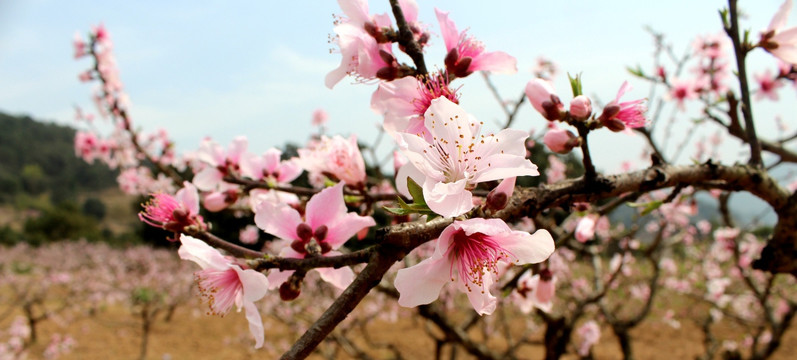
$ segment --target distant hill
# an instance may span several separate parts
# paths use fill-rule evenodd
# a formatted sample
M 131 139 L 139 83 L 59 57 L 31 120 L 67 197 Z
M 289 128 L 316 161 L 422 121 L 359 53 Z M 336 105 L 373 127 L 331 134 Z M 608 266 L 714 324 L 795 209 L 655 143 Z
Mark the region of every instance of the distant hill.
M 75 198 L 78 194 L 88 191 L 94 191 L 116 186 L 116 173 L 100 164 L 88 164 L 75 156 L 73 141 L 76 130 L 71 127 L 36 121 L 27 116 L 16 116 L 0 113 L 0 177 L 0 202 L 6 202 L 20 194 L 38 195 L 44 193 L 49 193 L 50 199 L 56 202 Z

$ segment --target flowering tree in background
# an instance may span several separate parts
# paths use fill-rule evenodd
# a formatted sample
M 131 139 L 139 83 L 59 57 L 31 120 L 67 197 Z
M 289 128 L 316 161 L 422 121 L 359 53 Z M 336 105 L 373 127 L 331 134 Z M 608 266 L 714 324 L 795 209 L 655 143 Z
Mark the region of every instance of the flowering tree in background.
M 212 315 L 244 309 L 256 347 L 270 347 L 260 311 L 296 328 L 297 338 L 284 352 L 284 359 L 305 358 L 325 341 L 359 358 L 370 357 L 352 337 L 363 337 L 369 346 L 387 348 L 399 359 L 403 349 L 368 339 L 367 330 L 354 331 L 369 318 L 352 312 L 358 307 L 407 307 L 441 331 L 428 333 L 437 343 L 437 357 L 447 345 L 453 358 L 459 348 L 480 359 L 516 358 L 524 345 L 542 343 L 548 360 L 570 352 L 589 359 L 604 327 L 612 330 L 626 359 L 634 358 L 630 331 L 645 320 L 676 327 L 688 319 L 696 321 L 705 334 L 705 358 L 722 352 L 731 357 L 766 358 L 775 352 L 797 309 L 797 198 L 793 176 L 775 176 L 779 169 L 797 162 L 793 134 L 767 140 L 756 132 L 753 101 L 777 100 L 779 89 L 797 79 L 797 29 L 785 27 L 792 0 L 787 0 L 758 39 L 739 27 L 736 0 L 720 13 L 725 34 L 701 37 L 684 57 L 676 56 L 661 34 L 655 34 L 655 68 L 632 68 L 633 81 L 649 82 L 652 94 L 646 99 L 628 99 L 631 83 L 625 80 L 603 106 L 585 93 L 580 76 L 570 77 L 572 101 L 552 87 L 553 63 L 546 61 L 515 102 L 505 102 L 490 81 L 491 74 L 516 74 L 516 60 L 502 51 L 493 51 L 454 23 L 455 15 L 435 9 L 446 53 L 441 70 L 429 72 L 424 51 L 429 45 L 430 26 L 418 22 L 419 7 L 411 0 L 390 0 L 392 14 L 371 14 L 364 0 L 339 0 L 343 14 L 335 20 L 334 32 L 342 63 L 324 79 L 330 89 L 346 77 L 375 88 L 371 109 L 384 117 L 384 133 L 395 141 L 395 176 L 381 173 L 381 164 L 366 162 L 356 135 L 322 135 L 327 116 L 322 110 L 313 114 L 313 123 L 322 130 L 291 156 L 275 147 L 259 155 L 248 151 L 247 137 L 237 137 L 227 148 L 207 138 L 194 153 L 178 154 L 166 131 L 146 133 L 135 126 L 113 54 L 113 41 L 102 24 L 74 41 L 75 57 L 93 59 L 93 65 L 79 79 L 99 85 L 92 98 L 109 131 L 102 133 L 91 115 L 78 111 L 87 128 L 75 137 L 76 154 L 89 162 L 98 160 L 120 170 L 119 185 L 126 193 L 152 196 L 139 214 L 142 221 L 173 233 L 166 241 L 180 242 L 180 257 L 200 265 L 193 278 Z M 590 148 L 590 133 L 607 131 L 646 138 L 646 163 L 625 167 L 616 174 L 603 174 L 593 165 L 593 157 L 612 150 Z M 481 72 L 508 117 L 503 129 L 490 129 L 467 112 L 468 104 L 460 102 L 456 80 Z M 676 165 L 688 141 L 667 152 L 671 129 L 686 110 L 686 104 L 700 108 L 695 126 L 714 126 L 719 133 L 710 141 L 698 141 L 690 165 Z M 777 224 L 767 231 L 737 227 L 727 202 L 734 192 L 747 192 L 766 202 L 777 215 Z M 527 101 L 547 121 L 542 147 L 524 130 L 510 129 L 519 108 Z M 746 55 L 761 48 L 781 60 L 776 76 L 770 69 L 755 75 L 756 90 L 747 75 Z M 698 218 L 698 195 L 716 198 L 721 218 L 713 224 Z M 738 139 L 747 163 L 721 158 L 717 146 L 728 136 Z M 711 326 L 729 320 L 749 329 L 743 339 L 718 338 Z M 224 230 L 232 224 L 207 220 L 220 211 L 251 220 L 249 226 Z M 661 293 L 680 294 L 695 306 L 676 307 L 666 304 Z M 486 334 L 501 333 L 499 345 L 473 334 L 477 326 Z M 620 209 L 635 209 L 630 222 L 611 217 Z M 660 116 L 666 106 L 675 109 L 671 119 Z M 220 237 L 220 230 L 241 235 L 239 239 Z M 525 321 L 524 331 L 512 331 L 513 322 Z M 371 291 L 380 294 L 368 302 L 362 301 Z M 470 305 L 463 306 L 459 293 L 464 292 Z M 542 340 L 532 335 L 543 326 Z M 398 62 L 406 54 L 412 63 Z M 511 312 L 529 315 L 518 319 Z

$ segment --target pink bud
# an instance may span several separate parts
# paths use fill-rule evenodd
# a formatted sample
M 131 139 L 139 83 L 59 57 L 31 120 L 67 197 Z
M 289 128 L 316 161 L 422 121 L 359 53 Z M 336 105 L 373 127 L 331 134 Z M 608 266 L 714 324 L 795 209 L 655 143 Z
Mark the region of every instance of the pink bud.
M 592 112 L 591 101 L 588 97 L 583 95 L 579 95 L 572 100 L 570 104 L 570 115 L 578 119 L 585 119 L 590 116 Z
M 505 179 L 494 189 L 488 193 L 486 201 L 487 205 L 490 209 L 499 210 L 503 209 L 507 205 L 509 198 L 513 195 L 516 177 L 510 177 Z
M 538 78 L 530 81 L 526 87 L 525 92 L 529 100 L 534 108 L 547 119 L 552 120 L 558 119 L 558 112 L 564 109 L 564 106 L 556 95 L 553 87 L 550 82 L 543 79 Z
M 312 125 L 315 126 L 323 126 L 327 123 L 328 117 L 328 115 L 326 111 L 320 108 L 313 112 Z
M 552 129 L 547 132 L 543 138 L 544 143 L 551 151 L 562 154 L 567 154 L 576 146 L 580 145 L 580 141 L 571 131 L 560 129 Z

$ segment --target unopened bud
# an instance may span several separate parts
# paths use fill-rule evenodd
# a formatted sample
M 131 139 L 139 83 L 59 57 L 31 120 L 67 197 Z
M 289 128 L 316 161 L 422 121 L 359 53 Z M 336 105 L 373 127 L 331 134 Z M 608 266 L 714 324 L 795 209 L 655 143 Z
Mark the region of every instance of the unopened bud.
M 506 207 L 509 199 L 512 195 L 514 191 L 515 181 L 516 183 L 516 177 L 511 177 L 503 180 L 496 188 L 489 192 L 486 198 L 486 204 L 487 208 L 494 210 L 500 210 Z
M 559 129 L 552 129 L 547 132 L 543 138 L 544 144 L 552 151 L 561 154 L 567 154 L 575 147 L 580 145 L 580 139 L 571 132 L 567 130 Z
M 300 295 L 301 291 L 300 287 L 291 283 L 290 280 L 281 284 L 279 288 L 279 293 L 281 300 L 286 301 L 290 301 L 296 299 Z
M 574 118 L 582 120 L 587 118 L 592 114 L 591 100 L 587 96 L 583 95 L 579 95 L 572 100 L 570 104 L 570 113 Z

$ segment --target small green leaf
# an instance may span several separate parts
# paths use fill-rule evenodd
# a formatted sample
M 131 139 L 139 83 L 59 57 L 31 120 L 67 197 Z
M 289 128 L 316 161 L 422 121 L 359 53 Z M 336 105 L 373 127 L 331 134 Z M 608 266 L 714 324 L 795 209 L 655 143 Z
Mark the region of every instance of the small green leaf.
M 626 204 L 631 207 L 635 208 L 639 208 L 639 207 L 643 208 L 641 213 L 641 217 L 649 214 L 653 211 L 657 209 L 663 204 L 663 200 L 656 200 L 646 203 L 639 203 L 627 202 Z
M 573 97 L 577 96 L 582 95 L 582 91 L 581 74 L 578 74 L 573 77 L 568 73 L 568 78 L 570 82 L 571 88 L 573 93 Z
M 426 204 L 424 197 L 422 188 L 410 177 L 407 177 L 407 184 L 408 190 L 413 199 L 414 202 L 418 204 Z
M 643 69 L 642 70 L 641 66 L 637 65 L 636 68 L 628 67 L 626 68 L 629 73 L 635 76 L 644 78 L 646 76 Z

